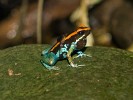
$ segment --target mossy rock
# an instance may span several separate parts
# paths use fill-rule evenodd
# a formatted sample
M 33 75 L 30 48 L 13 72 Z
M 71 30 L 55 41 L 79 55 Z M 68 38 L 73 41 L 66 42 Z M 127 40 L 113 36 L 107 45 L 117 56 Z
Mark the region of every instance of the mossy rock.
M 84 53 L 89 54 L 93 57 L 88 57 L 78 58 L 74 60 L 75 63 L 82 64 L 86 65 L 78 68 L 73 68 L 69 66 L 67 60 L 60 61 L 56 64 L 61 70 L 48 70 L 42 66 L 40 62 L 41 56 L 41 51 L 50 46 L 47 45 L 22 45 L 2 50 L 0 52 L 0 99 L 3 100 L 133 100 L 133 53 L 126 51 L 118 49 L 101 47 L 88 47 Z

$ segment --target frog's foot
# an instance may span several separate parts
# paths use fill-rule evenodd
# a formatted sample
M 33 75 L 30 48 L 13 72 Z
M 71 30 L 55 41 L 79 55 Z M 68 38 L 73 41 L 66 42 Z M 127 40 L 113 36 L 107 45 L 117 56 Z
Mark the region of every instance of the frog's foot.
M 80 65 L 74 64 L 74 66 L 68 65 L 69 66 L 74 67 L 78 67 L 78 68 L 82 66 L 86 66 L 83 64 L 84 65 Z
M 78 68 L 76 67 L 80 68 L 80 66 L 84 66 L 85 65 L 81 65 L 75 64 L 71 62 L 70 65 L 72 67 Z
M 60 70 L 60 68 L 55 66 L 49 66 L 51 67 L 46 69 L 53 70 Z
M 88 55 L 82 52 L 83 51 L 78 51 L 78 53 L 77 51 L 78 55 L 73 57 L 73 59 L 80 57 L 82 58 L 83 57 L 93 57 L 90 55 Z
M 51 66 L 46 64 L 41 60 L 40 59 L 41 64 L 46 68 L 49 70 L 58 70 L 61 69 L 55 66 Z

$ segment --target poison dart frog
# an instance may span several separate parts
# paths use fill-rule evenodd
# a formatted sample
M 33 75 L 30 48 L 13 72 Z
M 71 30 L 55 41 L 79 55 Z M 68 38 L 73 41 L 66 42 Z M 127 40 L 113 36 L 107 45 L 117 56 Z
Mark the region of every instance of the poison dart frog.
M 42 51 L 42 60 L 40 60 L 43 66 L 50 70 L 52 69 L 57 70 L 58 68 L 54 66 L 57 62 L 58 60 L 67 59 L 71 67 L 78 67 L 78 65 L 73 62 L 72 54 L 75 50 L 78 55 L 77 57 L 87 56 L 85 55 L 87 54 L 85 54 L 80 50 L 83 49 L 85 47 L 86 43 L 86 38 L 90 33 L 91 29 L 87 27 L 83 26 L 81 26 L 79 27 L 73 32 L 69 34 L 65 34 L 58 38 L 56 43 L 50 48 L 46 50 Z

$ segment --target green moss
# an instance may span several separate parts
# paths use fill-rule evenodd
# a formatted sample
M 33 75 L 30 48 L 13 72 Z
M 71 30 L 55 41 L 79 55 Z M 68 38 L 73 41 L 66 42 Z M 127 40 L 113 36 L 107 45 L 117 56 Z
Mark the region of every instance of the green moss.
M 80 64 L 84 64 L 86 65 L 79 68 L 72 68 L 68 66 L 67 60 L 60 61 L 55 65 L 61 68 L 57 71 L 50 71 L 44 68 L 40 63 L 41 56 L 41 51 L 50 46 L 46 45 L 22 45 L 2 50 L 0 52 L 0 98 L 3 100 L 133 100 L 133 84 L 132 86 L 133 80 L 133 53 L 117 49 L 101 47 L 87 47 L 86 53 L 91 55 L 93 57 L 87 57 L 75 59 L 74 62 Z M 14 71 L 10 77 L 9 75 L 9 70 Z

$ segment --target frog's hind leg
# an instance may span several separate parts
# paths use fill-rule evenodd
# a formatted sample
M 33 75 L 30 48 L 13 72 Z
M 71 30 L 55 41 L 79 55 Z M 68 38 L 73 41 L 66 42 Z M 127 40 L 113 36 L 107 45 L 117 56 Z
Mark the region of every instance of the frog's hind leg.
M 59 70 L 59 68 L 55 66 L 50 66 L 46 64 L 41 60 L 40 59 L 41 64 L 49 70 Z

